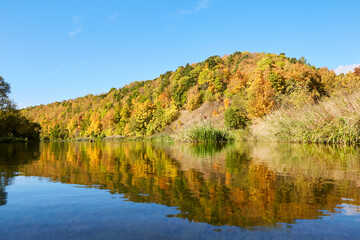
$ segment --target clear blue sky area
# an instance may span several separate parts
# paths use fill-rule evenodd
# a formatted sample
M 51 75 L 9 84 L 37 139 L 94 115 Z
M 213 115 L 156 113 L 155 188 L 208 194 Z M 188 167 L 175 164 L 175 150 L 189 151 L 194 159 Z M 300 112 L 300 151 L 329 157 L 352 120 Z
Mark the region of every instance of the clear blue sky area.
M 360 64 L 360 13 L 360 1 L 303 0 L 299 1 L 285 0 L 260 1 L 238 0 L 168 0 L 164 1 L 80 0 L 0 0 L 0 74 L 12 87 L 11 97 L 20 108 L 74 98 L 88 94 L 97 94 L 108 91 L 112 87 L 119 88 L 133 81 L 152 79 L 169 70 L 175 70 L 178 66 L 201 61 L 212 55 L 222 55 L 239 51 L 284 53 L 288 56 L 298 58 L 303 56 L 313 65 L 319 67 L 326 66 L 331 69 L 344 65 Z

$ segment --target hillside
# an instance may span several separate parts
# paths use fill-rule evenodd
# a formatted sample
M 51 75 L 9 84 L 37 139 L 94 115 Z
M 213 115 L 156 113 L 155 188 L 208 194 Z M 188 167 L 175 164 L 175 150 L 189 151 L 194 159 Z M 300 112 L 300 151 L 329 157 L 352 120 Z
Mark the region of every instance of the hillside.
M 287 57 L 283 54 L 237 52 L 223 57 L 213 56 L 202 62 L 179 67 L 174 71 L 166 72 L 154 80 L 134 82 L 119 89 L 113 88 L 107 93 L 99 95 L 89 95 L 75 99 L 27 108 L 21 111 L 30 120 L 40 123 L 42 128 L 41 137 L 54 140 L 117 135 L 129 136 L 142 135 L 149 135 L 166 130 L 173 131 L 186 125 L 195 119 L 212 118 L 220 124 L 233 128 L 240 128 L 244 126 L 244 122 L 264 116 L 280 108 L 287 108 L 298 109 L 306 103 L 315 103 L 325 97 L 334 95 L 347 90 L 351 91 L 360 82 L 360 77 L 355 73 L 337 75 L 326 68 L 317 68 L 308 64 L 304 58 L 297 59 Z

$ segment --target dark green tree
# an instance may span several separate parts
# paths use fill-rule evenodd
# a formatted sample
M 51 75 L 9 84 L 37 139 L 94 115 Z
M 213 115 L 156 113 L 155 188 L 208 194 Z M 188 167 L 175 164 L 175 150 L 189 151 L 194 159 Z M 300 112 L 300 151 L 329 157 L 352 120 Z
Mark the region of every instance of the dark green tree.
M 0 110 L 8 110 L 13 109 L 15 108 L 15 104 L 10 100 L 8 95 L 11 91 L 10 84 L 6 82 L 5 81 L 0 75 Z
M 38 123 L 34 123 L 28 120 L 28 119 L 21 115 L 20 111 L 16 109 L 15 104 L 10 100 L 8 95 L 10 92 L 10 86 L 0 75 L 0 137 L 11 138 L 21 138 L 31 140 L 38 140 L 39 138 L 41 128 Z
M 243 128 L 246 126 L 246 122 L 249 120 L 246 116 L 246 112 L 236 107 L 230 107 L 225 110 L 225 112 L 224 117 L 226 126 L 233 129 L 238 129 Z

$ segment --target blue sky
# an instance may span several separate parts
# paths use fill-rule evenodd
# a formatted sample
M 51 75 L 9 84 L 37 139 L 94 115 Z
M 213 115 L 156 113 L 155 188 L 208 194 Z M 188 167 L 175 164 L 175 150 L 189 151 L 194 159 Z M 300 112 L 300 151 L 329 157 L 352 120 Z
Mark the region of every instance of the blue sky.
M 347 66 L 360 63 L 360 19 L 359 15 L 360 1 L 305 0 L 301 1 L 283 0 L 263 1 L 221 0 L 168 0 L 164 1 L 78 0 L 32 0 L 0 0 L 0 74 L 12 87 L 11 97 L 20 108 L 74 98 L 90 94 L 106 92 L 113 87 L 119 88 L 133 81 L 152 79 L 169 70 L 175 70 L 178 66 L 201 61 L 212 55 L 222 55 L 239 51 L 283 53 L 290 57 L 305 57 L 312 65 L 334 69 L 341 65 Z

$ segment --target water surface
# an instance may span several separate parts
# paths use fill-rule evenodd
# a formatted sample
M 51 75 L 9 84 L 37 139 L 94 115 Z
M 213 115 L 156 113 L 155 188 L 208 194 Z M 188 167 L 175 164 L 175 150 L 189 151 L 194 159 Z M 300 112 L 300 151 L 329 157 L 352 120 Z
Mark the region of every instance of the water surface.
M 314 145 L 266 144 L 245 143 L 221 145 L 197 144 L 170 144 L 143 142 L 126 142 L 122 143 L 52 143 L 30 144 L 0 144 L 0 239 L 239 239 L 342 239 L 357 239 L 360 233 L 360 151 L 355 147 Z

